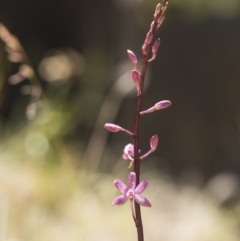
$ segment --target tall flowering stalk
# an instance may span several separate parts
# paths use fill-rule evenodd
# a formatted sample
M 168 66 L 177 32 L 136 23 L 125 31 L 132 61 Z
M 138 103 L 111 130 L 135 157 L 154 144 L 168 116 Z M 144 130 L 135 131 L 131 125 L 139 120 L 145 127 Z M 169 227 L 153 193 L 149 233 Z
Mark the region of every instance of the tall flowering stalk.
M 111 132 L 117 132 L 122 131 L 129 135 L 132 139 L 132 143 L 127 144 L 124 149 L 122 157 L 127 160 L 130 160 L 129 168 L 134 167 L 134 172 L 130 172 L 127 183 L 126 185 L 118 179 L 114 181 L 115 187 L 123 194 L 113 200 L 113 205 L 122 205 L 129 200 L 134 221 L 137 229 L 138 241 L 144 241 L 143 228 L 140 205 L 146 207 L 151 207 L 151 203 L 144 197 L 140 194 L 145 190 L 148 185 L 148 181 L 142 181 L 140 184 L 140 162 L 150 154 L 155 151 L 158 145 L 158 136 L 156 135 L 152 136 L 150 140 L 150 150 L 142 156 L 140 155 L 139 142 L 139 135 L 140 117 L 145 114 L 151 113 L 155 111 L 169 107 L 172 103 L 168 100 L 158 102 L 153 106 L 146 110 L 142 111 L 141 110 L 143 91 L 145 76 L 148 64 L 155 60 L 160 44 L 160 39 L 158 38 L 153 43 L 154 36 L 156 32 L 161 26 L 165 18 L 165 14 L 168 4 L 168 0 L 162 0 L 162 3 L 157 4 L 151 25 L 144 42 L 142 49 L 143 60 L 142 61 L 141 71 L 138 70 L 138 61 L 136 55 L 131 50 L 127 50 L 128 56 L 133 66 L 133 69 L 131 75 L 132 80 L 136 87 L 137 93 L 137 99 L 134 122 L 134 131 L 132 132 L 125 129 L 117 125 L 109 123 L 105 124 L 106 129 Z M 149 58 L 150 50 L 152 54 L 151 58 Z

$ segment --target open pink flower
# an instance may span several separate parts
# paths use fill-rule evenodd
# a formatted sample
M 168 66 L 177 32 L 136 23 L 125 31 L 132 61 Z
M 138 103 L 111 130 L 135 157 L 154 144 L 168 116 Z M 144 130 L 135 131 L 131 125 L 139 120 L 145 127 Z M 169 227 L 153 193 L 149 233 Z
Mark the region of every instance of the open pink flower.
M 124 204 L 129 198 L 133 216 L 135 217 L 135 215 L 133 205 L 133 199 L 140 205 L 146 207 L 151 207 L 151 203 L 144 197 L 140 195 L 147 187 L 149 183 L 148 181 L 142 181 L 136 188 L 136 174 L 135 172 L 131 172 L 128 177 L 128 182 L 126 186 L 122 181 L 118 180 L 118 179 L 114 181 L 114 183 L 116 187 L 123 195 L 119 196 L 113 200 L 112 204 L 115 205 L 119 206 Z
M 130 143 L 126 145 L 123 151 L 122 158 L 126 160 L 130 160 L 133 161 L 134 152 L 134 148 L 133 144 Z
M 124 147 L 124 148 L 122 156 L 122 158 L 126 160 L 130 160 L 131 161 L 129 165 L 129 168 L 133 166 L 134 160 L 134 145 L 130 143 L 128 144 Z M 140 149 L 139 152 L 140 154 Z

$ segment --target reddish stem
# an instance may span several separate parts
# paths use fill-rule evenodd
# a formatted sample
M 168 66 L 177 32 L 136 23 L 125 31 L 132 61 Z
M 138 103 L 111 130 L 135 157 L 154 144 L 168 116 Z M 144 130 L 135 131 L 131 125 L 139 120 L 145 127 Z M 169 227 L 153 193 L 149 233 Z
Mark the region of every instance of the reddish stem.
M 142 99 L 143 88 L 145 76 L 146 71 L 148 62 L 148 55 L 145 55 L 143 60 L 141 74 L 140 89 L 140 93 L 137 98 L 137 102 L 135 115 L 134 126 L 134 138 L 133 136 L 134 144 L 134 170 L 136 174 L 136 185 L 140 184 L 139 183 L 140 175 L 140 166 L 139 147 L 139 132 L 140 114 Z M 143 231 L 143 227 L 141 217 L 141 213 L 140 206 L 136 201 L 135 203 L 135 211 L 136 217 L 135 222 L 137 230 L 138 236 L 138 241 L 144 241 Z
M 148 64 L 148 57 L 150 49 L 150 47 L 152 43 L 149 43 L 143 50 L 143 59 L 141 71 L 140 82 L 140 92 L 138 96 L 137 97 L 137 101 L 135 114 L 134 123 L 134 133 L 133 137 L 134 149 L 134 171 L 136 174 L 136 187 L 139 183 L 140 177 L 140 165 L 139 146 L 139 137 L 140 115 L 142 100 L 143 90 L 145 77 Z M 142 224 L 141 213 L 140 205 L 136 202 L 135 203 L 135 215 L 136 215 L 135 219 L 134 219 L 137 230 L 138 237 L 138 241 L 144 241 L 143 226 Z M 155 20 L 162 14 L 162 9 L 154 20 L 154 25 L 153 23 L 152 31 L 153 35 L 154 35 L 156 31 L 157 23 Z M 167 4 L 168 0 L 163 0 L 162 2 L 162 6 L 164 6 Z

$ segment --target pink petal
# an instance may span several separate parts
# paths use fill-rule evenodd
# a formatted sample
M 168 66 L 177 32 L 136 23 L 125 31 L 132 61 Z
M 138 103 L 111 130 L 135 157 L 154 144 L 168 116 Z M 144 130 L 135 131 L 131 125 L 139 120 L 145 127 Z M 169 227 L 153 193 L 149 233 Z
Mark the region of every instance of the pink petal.
M 138 194 L 135 194 L 134 197 L 135 201 L 142 206 L 147 207 L 151 207 L 151 203 L 144 197 Z
M 133 189 L 134 190 L 136 186 L 136 173 L 135 172 L 131 172 L 128 177 L 128 188 Z
M 143 181 L 140 183 L 139 184 L 136 188 L 135 191 L 136 194 L 141 194 L 147 187 L 149 183 L 148 181 Z
M 124 195 L 120 195 L 122 196 L 119 196 L 113 200 L 112 205 L 116 205 L 119 206 L 124 204 L 128 199 L 128 197 Z
M 124 194 L 127 188 L 127 186 L 121 181 L 117 179 L 117 180 L 114 181 L 114 184 L 119 191 Z
M 127 154 L 125 153 L 123 153 L 122 156 L 123 159 L 128 160 L 129 159 Z

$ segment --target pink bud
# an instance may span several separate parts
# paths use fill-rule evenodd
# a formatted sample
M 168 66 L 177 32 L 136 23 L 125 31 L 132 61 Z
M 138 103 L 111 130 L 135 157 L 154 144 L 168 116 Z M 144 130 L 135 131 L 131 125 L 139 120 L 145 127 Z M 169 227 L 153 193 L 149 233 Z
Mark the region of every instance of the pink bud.
M 140 92 L 140 77 L 141 73 L 140 72 L 136 70 L 132 70 L 132 74 L 131 72 L 132 76 L 132 80 L 136 86 L 138 94 L 139 96 Z
M 153 26 L 154 28 L 155 21 L 152 21 L 151 25 L 150 26 L 150 30 L 153 31 Z
M 141 115 L 147 114 L 153 112 L 157 110 L 163 109 L 169 107 L 171 105 L 171 101 L 167 100 L 163 100 L 165 101 L 161 101 L 155 104 L 155 105 L 148 109 L 140 112 L 140 116 Z
M 151 30 L 147 33 L 146 38 L 144 43 L 148 45 L 149 44 L 150 44 L 153 38 L 153 34 Z
M 137 64 L 137 58 L 135 54 L 130 50 L 127 50 L 128 56 L 130 60 L 134 65 Z
M 122 131 L 123 128 L 117 125 L 109 123 L 106 123 L 104 126 L 107 130 L 111 132 L 115 132 Z
M 154 43 L 152 46 L 152 51 L 153 53 L 157 53 L 160 45 L 160 38 L 158 38 Z
M 169 107 L 171 105 L 171 101 L 167 100 L 162 100 L 164 101 L 161 101 L 155 104 L 154 106 L 156 109 L 157 110 L 163 109 Z
M 153 152 L 154 151 L 155 151 L 158 145 L 158 143 L 159 139 L 157 135 L 155 135 L 151 137 L 150 142 L 150 146 Z
M 135 84 L 139 84 L 140 82 L 140 77 L 141 73 L 140 72 L 136 70 L 132 70 L 132 80 L 134 83 Z
M 165 18 L 165 14 L 163 14 L 158 18 L 157 23 L 157 29 L 160 28 L 160 27 L 162 24 Z
M 157 16 L 160 12 L 161 8 L 161 4 L 159 2 L 156 7 L 154 16 Z

